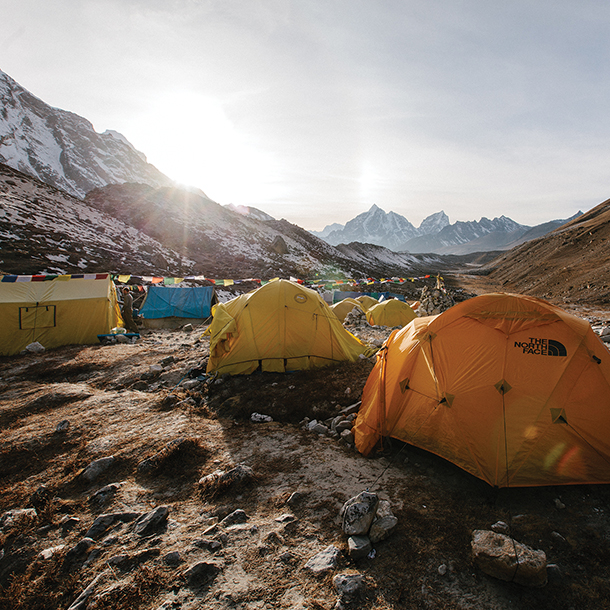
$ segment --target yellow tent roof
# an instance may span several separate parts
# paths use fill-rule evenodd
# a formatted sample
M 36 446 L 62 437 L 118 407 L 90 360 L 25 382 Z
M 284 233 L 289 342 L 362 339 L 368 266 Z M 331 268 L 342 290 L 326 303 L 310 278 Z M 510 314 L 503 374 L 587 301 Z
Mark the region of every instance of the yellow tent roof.
M 381 437 L 390 436 L 435 453 L 494 486 L 527 486 L 610 482 L 610 353 L 586 322 L 541 300 L 508 294 L 489 294 L 465 301 L 437 316 L 417 319 L 406 327 L 392 334 L 381 351 L 364 389 L 362 404 L 354 429 L 357 448 L 367 456 Z
M 348 313 L 352 311 L 355 307 L 362 311 L 364 311 L 360 303 L 356 300 L 348 297 L 329 307 L 343 324 L 343 322 Z
M 115 288 L 109 274 L 91 274 L 92 278 L 84 277 L 60 276 L 52 280 L 38 281 L 23 281 L 29 276 L 17 276 L 17 281 L 0 281 L 0 316 L 2 320 L 0 327 L 0 355 L 11 355 L 19 353 L 30 343 L 37 341 L 48 349 L 70 344 L 88 344 L 99 343 L 97 334 L 108 334 L 112 328 L 122 324 Z
M 364 311 L 366 311 L 371 307 L 379 303 L 377 299 L 367 295 L 363 295 L 354 299 L 360 303 Z
M 397 299 L 391 299 L 379 303 L 368 309 L 366 312 L 367 321 L 372 325 L 379 326 L 405 326 L 417 316 L 412 308 L 408 304 Z
M 337 361 L 354 361 L 362 354 L 369 355 L 372 351 L 345 329 L 335 315 L 317 292 L 286 280 L 279 280 L 267 284 L 256 290 L 216 306 L 213 312 L 213 321 L 206 331 L 210 336 L 210 354 L 207 371 L 233 374 L 249 374 L 260 366 L 263 371 L 277 372 L 321 367 Z

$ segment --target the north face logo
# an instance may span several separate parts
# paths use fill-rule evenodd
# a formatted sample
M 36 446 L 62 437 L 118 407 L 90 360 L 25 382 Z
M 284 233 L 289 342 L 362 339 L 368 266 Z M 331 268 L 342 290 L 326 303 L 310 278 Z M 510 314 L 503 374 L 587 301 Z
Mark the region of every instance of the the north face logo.
M 567 356 L 567 351 L 564 345 L 558 341 L 550 339 L 529 338 L 529 342 L 515 342 L 514 347 L 522 349 L 524 354 L 531 354 L 549 356 L 559 356 L 563 357 Z

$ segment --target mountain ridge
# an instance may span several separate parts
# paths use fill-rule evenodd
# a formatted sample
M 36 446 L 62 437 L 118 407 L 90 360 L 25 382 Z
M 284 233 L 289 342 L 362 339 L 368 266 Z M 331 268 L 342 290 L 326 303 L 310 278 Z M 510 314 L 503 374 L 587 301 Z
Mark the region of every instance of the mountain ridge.
M 141 182 L 157 186 L 170 186 L 175 183 L 147 161 L 144 153 L 140 152 L 121 134 L 111 129 L 98 134 L 88 120 L 72 112 L 52 107 L 22 87 L 8 75 L 0 70 L 0 161 L 8 166 L 39 179 L 80 199 L 91 189 L 114 183 Z

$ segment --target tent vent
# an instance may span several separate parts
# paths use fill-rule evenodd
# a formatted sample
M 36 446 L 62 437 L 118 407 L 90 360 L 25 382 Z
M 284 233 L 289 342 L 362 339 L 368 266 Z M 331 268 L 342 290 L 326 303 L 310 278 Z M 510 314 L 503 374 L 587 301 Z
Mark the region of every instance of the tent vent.
M 601 364 L 601 359 L 594 355 L 593 354 L 592 358 L 597 364 Z
M 567 424 L 567 417 L 565 411 L 565 409 L 561 408 L 551 408 L 550 410 L 553 423 L 560 424 Z
M 402 393 L 404 393 L 408 388 L 409 390 L 409 378 L 405 378 L 407 379 L 402 380 L 399 385 Z
M 453 405 L 453 402 L 455 398 L 455 395 L 447 393 L 444 393 L 443 397 L 440 401 L 439 404 L 445 404 L 450 407 Z
M 501 394 L 505 394 L 512 389 L 512 387 L 509 383 L 504 380 L 501 380 L 494 385 L 494 386 L 498 391 Z

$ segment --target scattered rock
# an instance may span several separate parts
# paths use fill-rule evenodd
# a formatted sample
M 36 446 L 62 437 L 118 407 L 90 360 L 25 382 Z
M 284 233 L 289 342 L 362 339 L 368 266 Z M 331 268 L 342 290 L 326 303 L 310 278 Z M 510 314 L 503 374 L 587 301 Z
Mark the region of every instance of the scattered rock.
M 475 564 L 484 572 L 493 577 L 507 581 L 513 581 L 522 585 L 540 587 L 545 585 L 547 581 L 547 573 L 546 554 L 542 551 L 533 549 L 516 541 L 505 535 L 485 530 L 475 530 L 472 535 L 471 545 Z
M 556 564 L 547 564 L 547 575 L 549 583 L 560 583 L 563 579 L 563 574 L 561 568 Z
M 295 563 L 296 561 L 296 557 L 291 552 L 287 551 L 281 554 L 280 554 L 278 558 L 281 562 L 289 565 Z
M 289 513 L 284 513 L 286 514 L 283 514 L 279 517 L 275 518 L 275 521 L 279 523 L 287 523 L 295 521 L 297 519 L 293 514 Z
M 221 548 L 222 548 L 222 544 L 218 540 L 207 538 L 202 538 L 198 539 L 195 539 L 192 543 L 194 546 L 208 550 L 211 552 L 215 552 Z
M 366 535 L 368 533 L 375 516 L 379 503 L 379 499 L 376 494 L 367 492 L 362 492 L 347 501 L 343 506 L 341 510 L 343 532 L 350 536 Z
M 491 526 L 491 530 L 497 533 L 505 534 L 508 535 L 510 531 L 508 524 L 502 521 L 498 521 Z
M 350 446 L 354 446 L 355 443 L 353 434 L 351 430 L 343 430 L 340 435 L 341 440 Z
M 81 472 L 80 477 L 88 482 L 92 482 L 115 462 L 115 457 L 112 455 L 106 457 L 100 458 L 92 462 Z
M 239 508 L 231 513 L 221 520 L 220 524 L 226 527 L 232 525 L 240 523 L 245 523 L 248 519 L 248 517 L 244 511 Z
M 45 350 L 44 346 L 40 343 L 36 341 L 29 344 L 25 347 L 25 350 L 30 353 L 41 353 L 45 351 Z
M 48 560 L 54 556 L 57 553 L 64 549 L 66 545 L 60 545 L 48 548 L 41 551 L 38 557 L 42 560 Z
M 333 584 L 338 594 L 341 601 L 349 604 L 363 591 L 365 584 L 363 575 L 359 573 L 342 573 L 334 576 L 333 580 Z
M 59 524 L 62 530 L 62 536 L 65 536 L 67 532 L 68 532 L 80 523 L 80 519 L 74 516 L 66 515 L 60 520 Z
M 289 249 L 285 241 L 281 235 L 276 235 L 273 241 L 269 247 L 273 251 L 277 253 L 277 254 L 284 255 L 289 253 Z
M 161 561 L 166 565 L 171 567 L 175 567 L 185 562 L 181 555 L 179 551 L 172 551 L 167 553 L 161 557 Z
M 183 450 L 186 446 L 192 442 L 187 439 L 180 437 L 169 442 L 159 451 L 154 455 L 145 459 L 138 464 L 137 469 L 138 473 L 143 474 L 147 474 L 159 469 L 163 462 L 179 451 Z
M 64 419 L 59 422 L 56 426 L 55 431 L 57 433 L 61 433 L 65 432 L 69 429 L 70 425 L 70 421 L 66 419 Z
M 84 562 L 85 559 L 90 550 L 95 544 L 94 540 L 88 537 L 84 537 L 67 552 L 62 565 L 62 569 L 65 571 L 69 570 Z
M 202 587 L 210 584 L 216 577 L 220 571 L 220 567 L 213 563 L 203 561 L 195 564 L 188 569 L 184 574 L 189 587 L 194 588 Z
M 135 523 L 134 528 L 134 532 L 140 536 L 147 536 L 153 533 L 160 528 L 166 523 L 169 512 L 169 508 L 166 506 L 160 506 L 141 516 Z
M 0 517 L 0 530 L 7 530 L 35 521 L 38 515 L 35 508 L 26 508 L 24 509 L 13 509 L 6 512 Z
M 369 531 L 369 537 L 372 543 L 374 544 L 382 540 L 386 539 L 397 524 L 398 520 L 392 513 L 390 502 L 382 499 L 379 503 L 374 520 Z
M 294 506 L 298 504 L 303 498 L 303 494 L 299 492 L 293 492 L 290 496 L 287 501 L 288 506 Z
M 87 532 L 85 537 L 93 538 L 97 538 L 107 531 L 112 525 L 118 521 L 124 522 L 129 522 L 140 517 L 140 513 L 130 512 L 123 512 L 119 513 L 111 513 L 99 515 L 95 520 Z
M 244 464 L 240 464 L 227 472 L 220 470 L 214 472 L 201 478 L 199 482 L 200 487 L 203 494 L 213 496 L 223 492 L 229 488 L 251 481 L 254 475 L 253 470 Z
M 371 541 L 368 536 L 362 536 L 352 536 L 348 538 L 348 553 L 350 557 L 355 560 L 365 557 L 369 554 L 372 549 Z
M 40 485 L 30 497 L 29 504 L 38 510 L 43 508 L 51 501 L 52 497 L 52 493 L 46 485 Z
M 303 568 L 316 574 L 320 574 L 336 568 L 340 554 L 340 550 L 333 545 L 329 545 L 327 548 L 310 558 Z
M 256 423 L 267 422 L 272 422 L 273 418 L 270 416 L 254 412 L 253 414 L 252 412 L 250 419 L 251 421 Z
M 111 483 L 99 489 L 95 492 L 88 498 L 88 503 L 100 506 L 108 502 L 116 493 L 119 489 L 121 485 L 120 483 Z
M 201 382 L 195 379 L 190 379 L 192 380 L 187 380 L 183 381 L 181 385 L 184 389 L 189 390 L 191 390 L 196 388 L 201 385 Z

